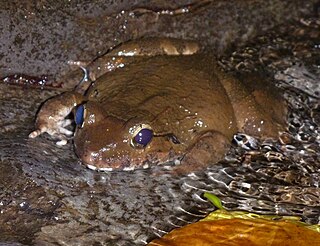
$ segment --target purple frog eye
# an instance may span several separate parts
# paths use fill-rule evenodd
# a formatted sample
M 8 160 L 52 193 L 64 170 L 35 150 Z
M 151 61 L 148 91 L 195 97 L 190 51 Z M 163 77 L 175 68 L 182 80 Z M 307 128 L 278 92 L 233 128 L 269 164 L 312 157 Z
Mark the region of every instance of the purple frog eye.
M 133 134 L 133 138 L 131 142 L 134 148 L 135 147 L 145 147 L 149 144 L 153 137 L 153 131 L 148 127 L 145 128 L 143 124 L 142 126 L 138 128 L 135 132 L 135 134 Z
M 79 108 L 76 109 L 75 116 L 75 122 L 77 126 L 82 127 L 84 122 L 85 112 L 85 107 L 83 104 L 77 107 Z

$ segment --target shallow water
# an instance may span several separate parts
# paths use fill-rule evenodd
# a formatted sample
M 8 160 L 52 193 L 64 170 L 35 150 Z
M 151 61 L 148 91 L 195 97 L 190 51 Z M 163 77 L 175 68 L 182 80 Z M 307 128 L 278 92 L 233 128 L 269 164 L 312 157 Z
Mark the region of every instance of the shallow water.
M 264 68 L 268 71 L 280 88 L 285 90 L 284 95 L 288 102 L 289 109 L 288 124 L 288 135 L 284 137 L 282 141 L 264 141 L 259 144 L 259 151 L 254 150 L 246 152 L 243 160 L 237 163 L 242 163 L 242 167 L 235 171 L 229 171 L 234 178 L 228 187 L 232 186 L 232 190 L 241 195 L 258 198 L 253 203 L 245 201 L 239 208 L 244 209 L 252 208 L 257 211 L 270 212 L 301 215 L 306 221 L 313 223 L 319 223 L 320 215 L 320 191 L 319 187 L 320 175 L 320 154 L 319 108 L 320 74 L 319 57 L 320 53 L 319 44 L 319 19 L 305 19 L 300 22 L 276 29 L 263 36 L 258 37 L 252 44 L 222 59 L 222 63 L 226 68 L 235 67 L 241 71 Z M 269 55 L 265 51 L 269 49 Z
M 3 109 L 1 113 L 0 147 L 1 151 L 0 208 L 1 238 L 3 242 L 19 242 L 24 244 L 67 245 L 124 245 L 141 244 L 172 229 L 197 220 L 213 210 L 212 206 L 201 197 L 204 191 L 212 192 L 221 198 L 224 206 L 229 209 L 241 209 L 254 212 L 299 215 L 306 221 L 312 223 L 320 223 L 320 168 L 319 97 L 319 65 L 320 56 L 319 41 L 320 34 L 319 19 L 306 19 L 303 21 L 290 24 L 271 31 L 251 41 L 248 45 L 220 58 L 221 65 L 228 70 L 237 71 L 267 70 L 269 78 L 284 88 L 290 111 L 289 116 L 289 135 L 282 142 L 274 140 L 259 141 L 251 140 L 249 145 L 235 146 L 231 149 L 224 161 L 209 167 L 205 171 L 178 178 L 169 174 L 150 178 L 155 169 L 130 172 L 99 173 L 91 171 L 80 165 L 71 144 L 58 148 L 50 138 L 45 136 L 35 140 L 28 139 L 27 135 L 33 128 L 33 119 L 39 105 L 44 99 L 58 92 L 43 90 L 40 94 L 31 89 L 1 85 L 1 102 Z M 250 136 L 238 136 L 244 143 Z

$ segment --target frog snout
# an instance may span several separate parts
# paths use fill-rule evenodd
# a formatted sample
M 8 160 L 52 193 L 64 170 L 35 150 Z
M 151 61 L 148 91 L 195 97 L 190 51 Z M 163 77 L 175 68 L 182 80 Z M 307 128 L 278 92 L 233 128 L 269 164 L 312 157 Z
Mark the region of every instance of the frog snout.
M 123 169 L 129 166 L 132 159 L 130 155 L 131 146 L 127 143 L 124 143 L 123 140 L 115 138 L 115 136 L 111 136 L 106 134 L 96 138 L 91 138 L 87 137 L 85 141 L 75 141 L 77 155 L 88 165 L 91 165 L 97 167 L 94 169 L 103 169 L 108 170 L 119 169 Z

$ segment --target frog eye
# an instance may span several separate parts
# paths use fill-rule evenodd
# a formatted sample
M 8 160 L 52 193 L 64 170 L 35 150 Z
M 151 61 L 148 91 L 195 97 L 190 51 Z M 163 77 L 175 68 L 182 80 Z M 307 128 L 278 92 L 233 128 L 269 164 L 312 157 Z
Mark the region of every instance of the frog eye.
M 82 105 L 78 106 L 75 113 L 75 121 L 76 125 L 82 127 L 84 122 L 85 112 L 85 107 L 82 103 Z
M 142 124 L 141 126 L 135 127 L 133 134 L 132 133 L 133 137 L 131 140 L 131 145 L 134 147 L 143 148 L 147 146 L 149 144 L 153 137 L 153 132 L 150 126 Z

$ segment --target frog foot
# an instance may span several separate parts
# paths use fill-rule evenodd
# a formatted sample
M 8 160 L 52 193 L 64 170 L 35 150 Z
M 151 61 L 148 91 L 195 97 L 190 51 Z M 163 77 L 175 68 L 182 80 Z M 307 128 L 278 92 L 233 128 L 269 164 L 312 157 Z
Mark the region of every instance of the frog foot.
M 59 140 L 59 141 L 55 143 L 58 145 L 64 145 L 67 143 L 68 137 L 72 136 L 73 132 L 65 128 L 66 126 L 70 125 L 72 121 L 68 119 L 59 120 L 58 118 L 52 117 L 46 117 L 42 115 L 39 115 L 37 121 L 36 128 L 38 128 L 29 134 L 29 138 L 35 138 L 45 132 Z
M 188 151 L 182 159 L 180 163 L 176 166 L 172 170 L 174 174 L 181 175 L 187 174 L 205 169 L 209 165 L 217 162 L 223 159 L 224 156 L 230 148 L 230 144 L 228 140 L 224 135 L 219 132 L 213 131 L 208 131 L 201 135 L 197 140 L 188 150 Z
M 60 140 L 55 144 L 62 145 L 66 144 L 68 139 L 73 135 L 73 132 L 65 128 L 73 122 L 69 119 L 65 119 L 71 112 L 74 107 L 81 102 L 82 95 L 68 92 L 60 95 L 56 97 L 52 98 L 45 102 L 38 113 L 35 125 L 36 130 L 35 130 L 29 134 L 29 138 L 35 138 L 43 133 L 47 133 L 50 135 Z

